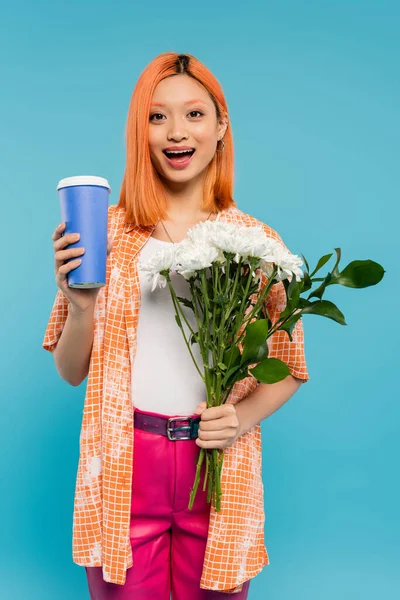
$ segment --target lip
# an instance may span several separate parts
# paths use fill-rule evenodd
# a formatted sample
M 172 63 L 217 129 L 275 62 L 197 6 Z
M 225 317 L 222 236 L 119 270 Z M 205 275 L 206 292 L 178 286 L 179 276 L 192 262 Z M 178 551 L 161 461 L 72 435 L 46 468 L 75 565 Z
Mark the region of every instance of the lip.
M 174 169 L 179 170 L 186 168 L 189 165 L 195 154 L 195 152 L 184 161 L 175 164 L 163 153 L 164 156 L 169 165 Z M 192 149 L 190 148 L 185 148 L 188 149 Z

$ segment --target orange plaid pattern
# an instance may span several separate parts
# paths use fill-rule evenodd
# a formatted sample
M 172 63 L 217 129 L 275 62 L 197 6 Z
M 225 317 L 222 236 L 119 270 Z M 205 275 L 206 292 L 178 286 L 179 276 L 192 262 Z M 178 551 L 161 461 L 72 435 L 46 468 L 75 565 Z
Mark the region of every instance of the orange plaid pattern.
M 134 404 L 131 397 L 131 366 L 136 350 L 136 335 L 140 304 L 140 286 L 138 272 L 139 251 L 153 231 L 154 226 L 129 228 L 124 226 L 124 211 L 112 204 L 109 208 L 108 232 L 114 240 L 113 250 L 107 260 L 107 284 L 99 290 L 94 313 L 94 337 L 85 397 L 80 438 L 80 450 L 74 504 L 73 527 L 73 562 L 82 566 L 102 566 L 104 581 L 124 585 L 126 578 L 126 569 L 133 565 L 129 534 L 132 472 L 134 445 Z M 208 536 L 200 584 L 200 588 L 233 593 L 241 591 L 243 582 L 256 576 L 270 562 L 264 542 L 264 505 L 261 463 L 261 428 L 259 423 L 225 450 L 221 484 L 223 494 L 220 513 L 211 506 Z M 295 324 L 292 343 L 285 332 L 279 331 L 269 338 L 270 355 L 286 362 L 292 375 L 306 382 L 309 378 L 305 361 L 302 319 Z M 68 315 L 68 300 L 58 289 L 44 336 L 42 347 L 52 353 L 60 337 Z M 277 232 L 257 219 L 234 207 L 220 212 L 220 220 L 247 226 L 262 225 L 267 235 L 284 244 Z M 266 303 L 271 318 L 274 323 L 287 302 L 283 283 L 279 282 L 273 286 Z M 259 385 L 253 375 L 235 384 L 227 402 L 238 403 Z

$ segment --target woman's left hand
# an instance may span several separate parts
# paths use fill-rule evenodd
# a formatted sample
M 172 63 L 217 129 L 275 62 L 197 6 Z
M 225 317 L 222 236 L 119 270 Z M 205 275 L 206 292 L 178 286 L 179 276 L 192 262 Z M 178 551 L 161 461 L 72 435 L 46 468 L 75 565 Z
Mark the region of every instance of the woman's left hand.
M 207 404 L 205 400 L 197 406 L 194 412 L 201 415 L 201 420 L 199 424 L 198 435 L 196 439 L 196 444 L 200 447 L 209 449 L 218 448 L 222 449 L 230 446 L 236 441 L 240 434 L 240 424 L 236 409 L 233 404 L 224 404 L 220 406 L 207 408 Z

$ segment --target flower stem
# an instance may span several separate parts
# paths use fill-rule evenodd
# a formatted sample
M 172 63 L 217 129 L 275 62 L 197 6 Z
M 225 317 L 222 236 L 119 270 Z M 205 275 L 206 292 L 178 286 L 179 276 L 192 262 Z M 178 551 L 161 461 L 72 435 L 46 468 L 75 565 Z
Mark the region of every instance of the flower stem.
M 250 312 L 245 318 L 243 324 L 244 322 L 244 327 L 242 333 L 238 339 L 236 343 L 239 344 L 242 340 L 246 333 L 246 327 L 249 322 L 255 317 L 259 314 L 259 312 L 263 305 L 265 298 L 273 284 L 275 283 L 273 280 L 277 271 L 277 267 L 275 267 L 271 277 L 268 282 L 268 284 L 264 286 L 264 288 L 258 298 L 256 303 L 253 308 Z
M 238 340 L 236 338 L 240 329 L 242 325 L 242 321 L 244 316 L 245 309 L 244 309 L 252 279 L 253 277 L 252 273 L 253 271 L 253 261 L 255 264 L 255 260 L 249 259 L 249 271 L 245 291 L 243 296 L 243 300 L 239 309 L 239 313 L 237 321 L 238 325 L 236 326 L 233 338 L 233 342 L 236 346 L 238 344 Z
M 209 454 L 210 453 L 206 452 L 206 470 L 203 485 L 203 491 L 207 490 L 206 489 L 208 475 L 209 469 Z M 202 450 L 204 450 L 203 448 Z
M 236 296 L 235 296 L 237 285 L 238 285 L 239 275 L 241 271 L 242 265 L 242 257 L 240 257 L 239 262 L 237 265 L 236 273 L 232 291 L 231 296 L 231 302 L 226 314 L 224 316 L 225 321 L 228 319 L 232 311 L 236 305 Z M 231 255 L 226 255 L 229 256 L 229 259 Z
M 179 308 L 179 310 L 184 320 L 192 334 L 194 334 L 195 333 L 184 312 L 181 306 L 177 296 L 171 282 L 170 278 L 167 279 L 172 298 Z M 179 312 L 178 315 L 179 317 Z
M 204 377 L 198 365 L 194 356 L 190 345 L 187 339 L 186 335 L 184 331 L 183 326 L 181 326 L 181 331 L 184 338 L 185 343 L 188 349 L 197 370 L 203 382 L 205 381 Z M 177 297 L 173 288 L 170 280 L 168 280 L 168 283 L 172 299 L 176 313 L 179 319 L 179 312 L 178 307 L 180 307 Z M 186 317 L 182 311 L 181 311 L 183 315 L 186 322 L 187 322 Z M 193 333 L 195 332 L 190 328 Z
M 190 493 L 190 498 L 188 508 L 191 509 L 193 508 L 194 500 L 196 495 L 200 480 L 201 473 L 201 469 L 204 458 L 205 457 L 206 449 L 202 448 L 201 448 L 197 462 L 196 475 L 195 479 L 194 484 Z
M 206 350 L 203 343 L 203 332 L 202 334 L 203 327 L 198 310 L 197 303 L 198 300 L 197 295 L 197 289 L 195 285 L 191 283 L 191 291 L 193 302 L 194 312 L 197 324 L 198 330 L 198 336 L 199 340 L 198 341 L 200 350 L 202 357 L 204 365 L 207 363 L 206 358 Z M 199 304 L 200 306 L 200 301 Z

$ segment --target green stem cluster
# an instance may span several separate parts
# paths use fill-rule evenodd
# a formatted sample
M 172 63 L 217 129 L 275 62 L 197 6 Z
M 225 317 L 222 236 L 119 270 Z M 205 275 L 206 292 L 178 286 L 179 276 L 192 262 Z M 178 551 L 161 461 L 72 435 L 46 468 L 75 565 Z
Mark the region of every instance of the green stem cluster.
M 243 275 L 242 271 L 244 264 L 241 258 L 237 264 L 233 263 L 234 253 L 225 253 L 225 272 L 222 276 L 220 264 L 214 263 L 210 268 L 210 276 L 207 280 L 207 269 L 198 271 L 197 277 L 189 279 L 193 308 L 197 326 L 197 339 L 204 366 L 204 376 L 200 371 L 184 331 L 181 318 L 185 321 L 193 336 L 195 332 L 189 324 L 168 275 L 167 279 L 178 322 L 190 353 L 198 371 L 206 387 L 207 407 L 218 406 L 226 402 L 233 387 L 234 382 L 224 390 L 222 386 L 223 372 L 220 367 L 223 361 L 226 348 L 239 344 L 245 332 L 238 336 L 241 326 L 257 315 L 270 288 L 272 281 L 265 287 L 249 315 L 245 316 L 250 288 L 253 280 L 253 273 L 258 259 L 250 259 L 244 289 L 239 284 L 239 278 Z M 192 509 L 200 481 L 202 468 L 205 460 L 204 492 L 208 485 L 207 502 L 213 501 L 217 512 L 220 510 L 222 493 L 221 488 L 221 476 L 224 456 L 223 449 L 216 448 L 210 449 L 201 448 L 197 459 L 195 480 L 191 490 L 188 509 Z M 235 314 L 233 332 L 227 325 L 233 314 Z M 235 275 L 231 278 L 232 268 L 236 268 Z M 208 364 L 212 353 L 212 364 Z M 224 369 L 231 368 L 229 363 Z

